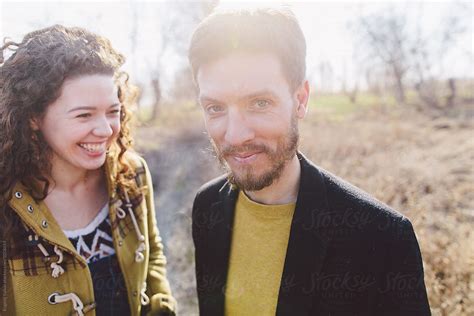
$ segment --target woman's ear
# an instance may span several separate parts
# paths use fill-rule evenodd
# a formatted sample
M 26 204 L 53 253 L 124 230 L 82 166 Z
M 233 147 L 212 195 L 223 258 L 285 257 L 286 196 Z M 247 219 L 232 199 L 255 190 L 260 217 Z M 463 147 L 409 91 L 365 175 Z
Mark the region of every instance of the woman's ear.
M 40 129 L 39 123 L 37 118 L 34 118 L 30 119 L 30 126 L 32 130 L 37 131 Z

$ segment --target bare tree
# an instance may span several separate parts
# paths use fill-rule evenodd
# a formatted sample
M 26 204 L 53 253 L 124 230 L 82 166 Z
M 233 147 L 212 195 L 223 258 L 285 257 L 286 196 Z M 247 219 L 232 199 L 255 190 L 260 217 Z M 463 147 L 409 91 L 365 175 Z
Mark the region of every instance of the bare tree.
M 472 14 L 472 9 L 460 3 L 452 5 L 444 18 L 439 22 L 438 29 L 429 33 L 424 30 L 420 22 L 424 12 L 422 3 L 418 9 L 416 15 L 408 15 L 407 10 L 400 12 L 393 8 L 369 15 L 361 16 L 357 24 L 357 30 L 362 34 L 361 40 L 369 53 L 366 59 L 369 68 L 381 68 L 388 72 L 393 88 L 396 100 L 402 104 L 407 102 L 406 95 L 407 86 L 414 88 L 423 107 L 440 110 L 452 107 L 456 98 L 456 80 L 448 77 L 443 83 L 443 62 L 448 53 L 456 49 L 456 41 L 467 30 Z
M 410 53 L 410 57 L 412 60 L 414 76 L 414 86 L 420 99 L 425 105 L 438 110 L 449 109 L 455 104 L 456 94 L 456 79 L 451 77 L 444 81 L 440 80 L 440 73 L 445 72 L 444 62 L 446 55 L 450 53 L 456 45 L 458 38 L 466 32 L 468 27 L 467 25 L 472 16 L 472 9 L 468 6 L 462 3 L 455 3 L 448 14 L 439 23 L 439 31 L 435 34 L 423 34 L 419 25 L 417 26 L 416 39 L 415 44 Z M 431 40 L 436 45 L 428 45 Z M 419 15 L 422 15 L 421 9 Z
M 317 90 L 318 90 L 323 93 L 328 92 L 332 90 L 334 74 L 333 68 L 330 62 L 328 61 L 322 61 L 316 66 L 315 70 L 317 74 L 317 80 L 316 78 L 317 86 Z
M 370 54 L 366 57 L 373 63 L 378 61 L 391 75 L 393 81 L 395 96 L 399 103 L 405 103 L 406 99 L 406 75 L 409 67 L 407 58 L 409 47 L 407 40 L 409 37 L 406 25 L 406 20 L 404 16 L 396 13 L 394 10 L 389 10 L 381 14 L 375 14 L 368 16 L 362 16 L 358 23 L 362 36 L 362 40 L 369 49 Z
M 150 114 L 145 120 L 152 121 L 156 119 L 161 111 L 162 99 L 166 93 L 165 89 L 171 86 L 170 90 L 175 92 L 180 90 L 172 87 L 176 82 L 177 75 L 184 80 L 193 80 L 188 76 L 182 76 L 183 69 L 188 67 L 187 54 L 188 45 L 192 32 L 196 26 L 217 4 L 217 0 L 204 0 L 200 2 L 178 1 L 167 0 L 158 4 L 131 1 L 130 8 L 131 27 L 129 35 L 132 55 L 135 57 L 131 59 L 134 74 L 138 73 L 137 64 L 146 65 L 145 76 L 140 76 L 144 82 L 139 83 L 142 96 L 141 101 L 148 102 L 151 109 Z M 146 40 L 150 40 L 150 34 L 154 44 L 149 46 L 143 45 L 144 37 L 139 34 L 147 34 Z M 142 57 L 136 58 L 141 49 L 149 50 Z M 150 54 L 150 47 L 153 47 L 154 53 Z M 143 95 L 148 96 L 143 99 Z
M 159 115 L 161 100 L 163 95 L 162 88 L 161 76 L 163 69 L 170 65 L 164 65 L 162 61 L 165 54 L 173 54 L 178 63 L 186 66 L 177 67 L 177 76 L 182 80 L 187 80 L 187 83 L 174 80 L 174 84 L 178 84 L 184 86 L 192 87 L 192 80 L 191 76 L 182 76 L 183 69 L 188 68 L 187 53 L 189 41 L 192 33 L 197 24 L 217 5 L 217 0 L 204 0 L 197 3 L 192 3 L 184 1 L 168 1 L 167 6 L 168 18 L 164 20 L 161 26 L 159 34 L 161 38 L 161 49 L 157 57 L 158 61 L 155 68 L 152 73 L 151 85 L 154 98 L 152 113 L 149 119 L 154 120 Z M 172 96 L 177 97 L 174 93 L 181 90 L 171 87 Z
M 192 76 L 192 72 L 189 66 L 186 66 L 182 68 L 176 73 L 172 88 L 170 94 L 172 99 L 177 102 L 191 100 L 196 100 L 197 94 L 197 90 L 194 83 Z

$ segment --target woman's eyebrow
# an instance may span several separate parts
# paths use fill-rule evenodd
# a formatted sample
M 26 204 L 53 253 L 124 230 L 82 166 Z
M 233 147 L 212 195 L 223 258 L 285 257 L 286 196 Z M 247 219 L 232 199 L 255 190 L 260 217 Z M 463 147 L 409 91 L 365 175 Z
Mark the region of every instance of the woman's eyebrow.
M 76 107 L 68 111 L 67 113 L 73 112 L 81 110 L 94 110 L 97 108 L 93 106 L 78 106 L 80 107 Z M 109 108 L 117 107 L 120 106 L 120 103 L 115 103 L 111 105 L 110 104 Z
M 97 107 L 89 106 L 78 106 L 80 107 L 76 107 L 72 109 L 67 112 L 68 113 L 81 110 L 95 110 L 96 108 Z

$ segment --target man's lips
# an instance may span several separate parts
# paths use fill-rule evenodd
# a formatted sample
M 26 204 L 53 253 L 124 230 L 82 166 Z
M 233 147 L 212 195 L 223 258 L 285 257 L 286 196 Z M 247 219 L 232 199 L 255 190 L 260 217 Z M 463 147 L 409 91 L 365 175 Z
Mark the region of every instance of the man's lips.
M 254 161 L 257 157 L 258 154 L 262 152 L 247 152 L 245 153 L 240 153 L 230 154 L 227 156 L 240 163 L 248 163 Z

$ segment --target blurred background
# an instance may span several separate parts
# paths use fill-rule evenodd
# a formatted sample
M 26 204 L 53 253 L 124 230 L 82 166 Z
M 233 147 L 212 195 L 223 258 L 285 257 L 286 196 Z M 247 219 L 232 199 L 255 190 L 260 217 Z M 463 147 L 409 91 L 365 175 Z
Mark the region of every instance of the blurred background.
M 474 315 L 474 78 L 473 3 L 460 1 L 383 1 L 293 2 L 287 3 L 299 19 L 307 40 L 307 74 L 312 91 L 308 116 L 300 124 L 301 150 L 318 165 L 350 181 L 412 219 L 419 240 L 424 262 L 426 283 L 433 315 Z M 135 147 L 148 161 L 154 179 L 158 223 L 166 248 L 169 278 L 182 315 L 197 315 L 194 269 L 194 250 L 192 245 L 190 212 L 194 195 L 201 185 L 222 172 L 212 154 L 204 128 L 187 60 L 187 49 L 193 28 L 215 7 L 241 7 L 250 3 L 209 0 L 195 1 L 2 1 L 0 5 L 0 36 L 19 41 L 28 32 L 55 24 L 85 27 L 110 39 L 115 48 L 128 57 L 124 68 L 141 91 L 136 111 Z M 275 1 L 264 1 L 256 5 L 281 5 Z

